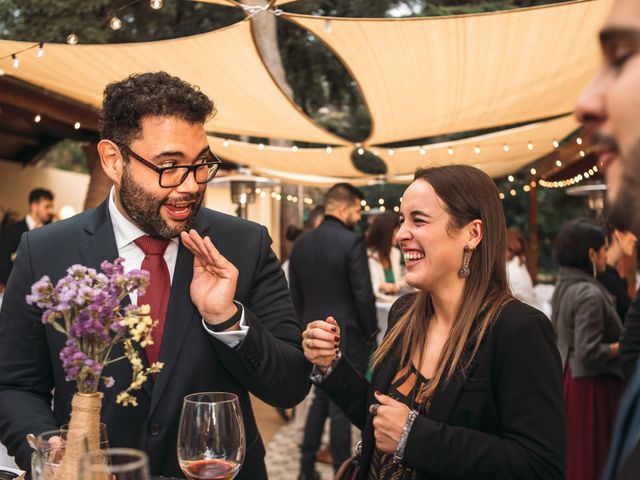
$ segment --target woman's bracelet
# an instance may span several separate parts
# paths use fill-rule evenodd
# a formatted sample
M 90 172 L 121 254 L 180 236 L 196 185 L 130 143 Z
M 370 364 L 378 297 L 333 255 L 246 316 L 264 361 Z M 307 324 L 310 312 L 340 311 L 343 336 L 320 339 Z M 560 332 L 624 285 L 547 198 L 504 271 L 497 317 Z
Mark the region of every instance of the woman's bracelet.
M 320 371 L 319 368 L 314 365 L 310 377 L 311 381 L 316 385 L 319 385 L 331 374 L 342 357 L 341 351 L 338 350 L 337 354 L 334 358 L 329 366 L 325 372 Z
M 394 463 L 401 463 L 403 458 L 407 440 L 413 424 L 415 420 L 419 415 L 416 410 L 411 410 L 408 416 L 401 435 L 398 445 L 394 454 L 393 459 Z

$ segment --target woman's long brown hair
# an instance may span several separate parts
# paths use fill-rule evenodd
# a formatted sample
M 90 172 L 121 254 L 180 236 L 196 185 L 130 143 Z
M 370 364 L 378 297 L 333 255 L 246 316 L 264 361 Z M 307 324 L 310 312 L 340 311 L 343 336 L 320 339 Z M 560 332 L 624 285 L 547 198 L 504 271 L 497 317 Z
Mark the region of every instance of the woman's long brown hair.
M 505 261 L 506 255 L 506 224 L 498 190 L 492 179 L 478 168 L 462 165 L 451 165 L 416 170 L 414 181 L 426 181 L 433 187 L 438 197 L 443 201 L 446 211 L 450 217 L 449 230 L 458 230 L 477 218 L 482 221 L 483 237 L 473 253 L 470 263 L 471 274 L 465 281 L 462 300 L 458 308 L 458 314 L 443 348 L 432 378 L 418 396 L 417 401 L 424 402 L 429 400 L 438 386 L 449 381 L 461 362 L 462 355 L 468 342 L 473 341 L 472 354 L 465 365 L 461 365 L 464 373 L 477 351 L 481 341 L 502 306 L 512 298 L 508 289 Z M 418 368 L 423 360 L 429 322 L 434 313 L 430 292 L 418 292 L 413 303 L 386 335 L 374 356 L 373 367 L 378 367 L 400 343 L 400 369 L 409 368 L 417 351 Z M 461 265 L 464 252 L 460 251 Z

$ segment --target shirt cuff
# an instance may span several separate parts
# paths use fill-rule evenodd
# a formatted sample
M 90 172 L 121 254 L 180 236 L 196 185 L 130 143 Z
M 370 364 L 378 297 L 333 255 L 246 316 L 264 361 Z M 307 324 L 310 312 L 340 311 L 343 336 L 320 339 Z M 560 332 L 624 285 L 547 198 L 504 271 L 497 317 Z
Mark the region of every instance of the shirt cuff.
M 208 334 L 227 345 L 228 347 L 233 348 L 237 347 L 244 339 L 247 336 L 249 329 L 245 319 L 245 310 L 243 305 L 242 308 L 242 313 L 239 324 L 240 330 L 238 331 L 234 331 L 216 332 L 209 328 L 203 317 L 202 322 L 203 327 Z
M 309 379 L 316 385 L 321 385 L 329 376 L 335 369 L 342 357 L 341 351 L 338 351 L 338 353 L 324 373 L 321 372 L 318 367 L 314 365 L 311 373 Z

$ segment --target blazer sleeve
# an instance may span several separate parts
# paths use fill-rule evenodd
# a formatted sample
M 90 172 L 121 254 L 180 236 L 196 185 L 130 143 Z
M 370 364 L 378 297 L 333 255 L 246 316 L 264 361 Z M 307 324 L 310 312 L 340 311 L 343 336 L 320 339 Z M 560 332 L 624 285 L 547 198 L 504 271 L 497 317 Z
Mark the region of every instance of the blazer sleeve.
M 359 235 L 347 255 L 347 273 L 353 296 L 360 326 L 367 337 L 373 338 L 377 331 L 377 320 L 375 302 L 375 297 L 372 288 L 367 256 L 363 238 Z
M 288 266 L 289 269 L 289 287 L 295 312 L 298 322 L 301 327 L 307 327 L 303 324 L 304 302 L 304 298 L 303 293 L 297 273 L 291 261 Z
M 283 272 L 277 259 L 270 247 L 271 241 L 266 229 L 261 227 L 261 251 L 255 271 L 253 285 L 249 300 L 245 305 L 245 318 L 249 327 L 247 335 L 237 347 L 232 348 L 212 337 L 211 341 L 225 367 L 245 388 L 270 405 L 285 408 L 296 406 L 307 394 L 311 385 L 309 377 L 311 366 L 304 357 L 301 345 L 301 330 L 295 316 Z
M 540 314 L 530 314 L 524 319 L 504 319 L 508 321 L 517 320 L 517 325 L 508 329 L 497 348 L 497 370 L 494 382 L 500 430 L 494 434 L 482 432 L 459 426 L 451 426 L 419 415 L 410 432 L 405 450 L 404 463 L 436 477 L 488 480 L 562 479 L 565 447 L 565 418 L 563 396 L 562 367 L 549 322 Z
M 14 225 L 10 225 L 4 229 L 4 230 L 0 235 L 0 283 L 6 284 L 13 265 L 11 257 L 15 250 L 19 240 L 15 238 L 16 236 Z
M 620 357 L 625 377 L 629 382 L 635 371 L 637 362 L 640 357 L 640 290 L 639 290 L 626 316 L 620 341 Z
M 28 432 L 36 434 L 59 427 L 51 410 L 52 393 L 54 382 L 51 361 L 44 327 L 41 322 L 41 312 L 38 308 L 27 305 L 25 298 L 34 282 L 29 251 L 29 237 L 25 234 L 20 245 L 10 281 L 5 291 L 0 318 L 0 440 L 7 448 L 10 455 L 15 456 L 17 464 L 23 469 L 30 470 L 31 450 L 24 439 Z
M 574 343 L 573 347 L 575 356 L 578 362 L 590 369 L 597 370 L 604 368 L 611 359 L 609 344 L 603 341 L 604 323 L 607 314 L 602 296 L 593 294 L 593 289 L 582 289 L 576 296 L 576 300 L 573 306 L 574 324 Z

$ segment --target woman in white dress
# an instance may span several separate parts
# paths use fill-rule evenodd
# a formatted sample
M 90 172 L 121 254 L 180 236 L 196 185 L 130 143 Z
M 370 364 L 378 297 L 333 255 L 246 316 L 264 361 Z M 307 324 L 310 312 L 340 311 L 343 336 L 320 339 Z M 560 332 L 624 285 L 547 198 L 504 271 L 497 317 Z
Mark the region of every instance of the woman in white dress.
M 398 220 L 396 215 L 390 212 L 386 212 L 375 216 L 367 233 L 366 242 L 369 267 L 372 285 L 377 301 L 392 302 L 397 298 L 400 291 L 406 284 L 403 277 L 401 263 L 401 252 L 392 245 L 398 228 Z
M 529 272 L 526 265 L 525 251 L 526 247 L 524 237 L 521 232 L 512 228 L 507 230 L 507 275 L 509 285 L 514 296 L 521 301 L 537 308 L 537 304 L 533 287 L 533 283 Z

